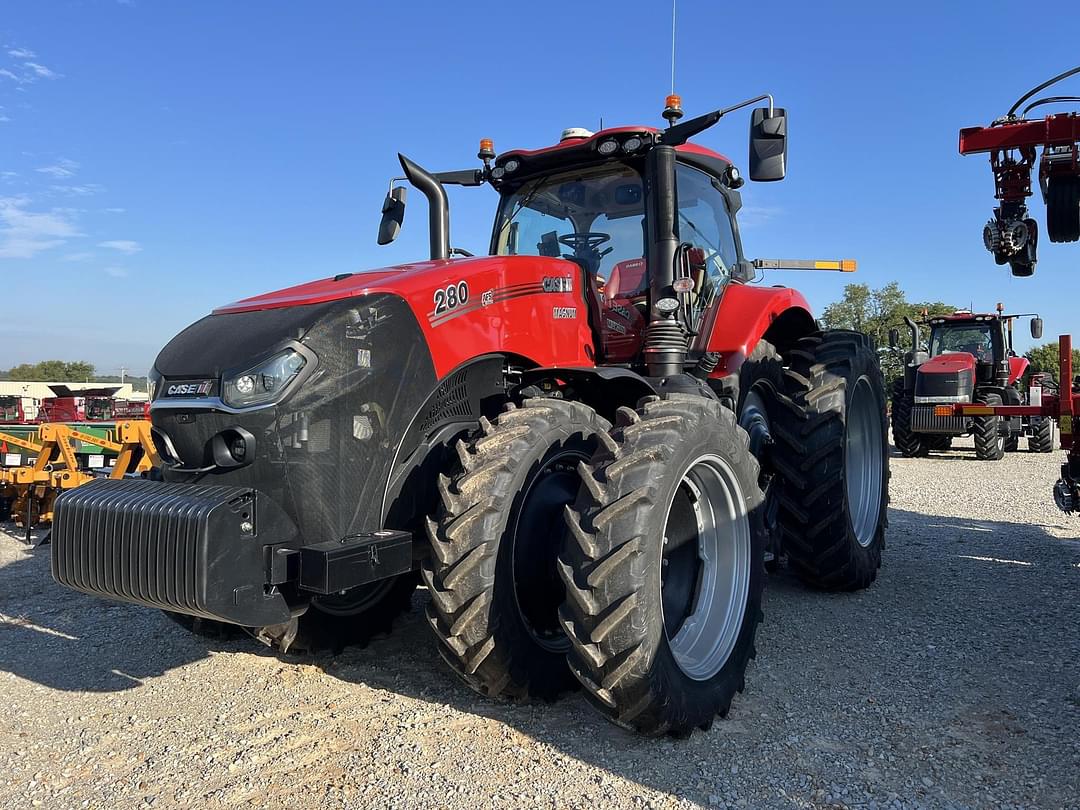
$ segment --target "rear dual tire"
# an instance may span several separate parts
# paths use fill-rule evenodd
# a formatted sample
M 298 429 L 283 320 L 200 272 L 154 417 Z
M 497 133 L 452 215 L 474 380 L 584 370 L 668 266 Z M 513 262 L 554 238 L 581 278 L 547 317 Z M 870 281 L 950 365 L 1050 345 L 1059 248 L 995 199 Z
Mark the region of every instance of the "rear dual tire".
M 775 445 L 771 456 L 781 480 L 779 524 L 790 565 L 807 584 L 822 589 L 848 591 L 867 587 L 876 579 L 885 542 L 889 476 L 884 385 L 875 351 L 868 337 L 856 331 L 834 330 L 803 338 L 786 354 L 785 391 L 778 397 L 772 422 Z

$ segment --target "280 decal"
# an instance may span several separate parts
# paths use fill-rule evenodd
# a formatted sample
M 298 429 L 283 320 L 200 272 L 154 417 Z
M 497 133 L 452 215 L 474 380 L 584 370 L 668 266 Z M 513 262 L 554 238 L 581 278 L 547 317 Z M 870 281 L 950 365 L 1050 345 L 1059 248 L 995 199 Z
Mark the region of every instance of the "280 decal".
M 469 296 L 469 289 L 465 280 L 450 284 L 444 288 L 437 289 L 434 293 L 434 314 L 437 315 L 467 303 Z

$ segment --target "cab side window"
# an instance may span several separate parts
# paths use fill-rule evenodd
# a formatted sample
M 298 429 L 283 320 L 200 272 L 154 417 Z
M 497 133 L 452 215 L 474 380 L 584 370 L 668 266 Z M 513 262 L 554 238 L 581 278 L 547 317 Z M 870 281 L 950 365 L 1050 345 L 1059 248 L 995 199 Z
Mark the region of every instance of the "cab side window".
M 678 205 L 677 227 L 680 241 L 702 249 L 706 259 L 705 276 L 697 282 L 694 295 L 694 314 L 699 315 L 715 300 L 729 280 L 738 258 L 734 232 L 724 196 L 713 184 L 711 178 L 699 170 L 680 164 L 676 170 Z

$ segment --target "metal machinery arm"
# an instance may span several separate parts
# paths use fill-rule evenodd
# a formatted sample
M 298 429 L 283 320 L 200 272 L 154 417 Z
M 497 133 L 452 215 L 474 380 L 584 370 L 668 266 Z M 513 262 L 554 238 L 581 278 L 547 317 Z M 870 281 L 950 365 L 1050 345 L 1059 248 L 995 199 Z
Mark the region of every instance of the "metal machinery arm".
M 959 135 L 959 150 L 962 155 L 988 153 L 995 181 L 995 198 L 1001 202 L 982 231 L 984 243 L 999 265 L 1008 263 L 1014 276 L 1033 275 L 1037 257 L 1038 227 L 1027 208 L 1026 198 L 1032 195 L 1031 175 L 1038 158 L 1040 188 L 1047 207 L 1047 234 L 1052 242 L 1071 242 L 1080 239 L 1080 115 L 1074 112 L 1049 115 L 1044 120 L 1026 121 L 1023 116 L 1031 109 L 1042 104 L 1080 101 L 1076 96 L 1056 96 L 1037 100 L 1026 106 L 1018 117 L 1016 111 L 1024 101 L 1054 83 L 1080 72 L 1079 66 L 1048 81 L 1021 97 L 1007 114 L 987 127 L 962 128 Z

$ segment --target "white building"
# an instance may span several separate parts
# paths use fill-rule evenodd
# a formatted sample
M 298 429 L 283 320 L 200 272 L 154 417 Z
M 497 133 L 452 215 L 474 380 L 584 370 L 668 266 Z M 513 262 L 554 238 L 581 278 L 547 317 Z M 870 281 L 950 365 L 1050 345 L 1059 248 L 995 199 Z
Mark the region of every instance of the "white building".
M 42 399 L 56 396 L 48 386 L 55 384 L 65 386 L 73 391 L 106 388 L 117 388 L 114 398 L 130 400 L 146 400 L 146 393 L 134 392 L 131 384 L 105 383 L 80 383 L 74 382 L 54 383 L 34 381 L 0 381 L 0 396 L 17 396 L 22 398 L 23 411 L 27 419 L 32 419 L 37 415 L 38 404 Z

